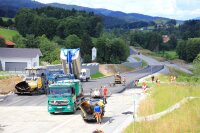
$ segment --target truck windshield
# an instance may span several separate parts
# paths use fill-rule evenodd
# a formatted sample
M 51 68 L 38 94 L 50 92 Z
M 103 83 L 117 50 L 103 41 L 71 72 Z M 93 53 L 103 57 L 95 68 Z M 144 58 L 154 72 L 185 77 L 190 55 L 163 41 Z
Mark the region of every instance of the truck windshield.
M 85 76 L 87 74 L 85 72 L 81 72 L 81 75 Z
M 50 91 L 50 95 L 56 95 L 69 96 L 72 94 L 72 88 L 71 87 L 67 87 L 59 88 L 61 87 L 57 88 L 51 88 Z

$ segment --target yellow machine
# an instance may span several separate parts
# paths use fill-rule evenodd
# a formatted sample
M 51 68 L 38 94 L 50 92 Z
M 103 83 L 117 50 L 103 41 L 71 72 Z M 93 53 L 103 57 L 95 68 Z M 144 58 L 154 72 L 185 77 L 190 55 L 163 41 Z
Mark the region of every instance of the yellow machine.
M 46 77 L 46 73 L 45 68 L 27 68 L 25 69 L 26 71 L 26 76 L 23 81 L 18 83 L 18 85 L 17 83 L 15 87 L 16 89 L 16 94 L 43 94 L 47 92 L 47 86 L 48 86 Z
M 119 73 L 114 76 L 115 80 L 116 85 L 117 84 L 121 84 L 122 82 L 122 78 Z
M 103 118 L 105 111 L 105 105 L 103 104 L 103 100 L 99 99 L 88 99 L 90 100 L 86 100 L 80 104 L 79 108 L 81 109 L 81 115 L 82 117 L 85 121 L 90 120 L 96 120 L 95 116 L 94 109 L 95 104 L 98 104 L 101 108 L 101 117 Z

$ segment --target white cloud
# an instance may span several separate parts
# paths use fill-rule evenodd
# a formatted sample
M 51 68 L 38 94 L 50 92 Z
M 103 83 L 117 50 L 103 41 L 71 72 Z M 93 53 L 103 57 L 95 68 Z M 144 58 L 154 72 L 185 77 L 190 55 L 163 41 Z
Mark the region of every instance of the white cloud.
M 200 0 L 58 0 L 35 0 L 44 3 L 49 3 L 56 2 L 60 3 L 77 5 L 94 8 L 104 8 L 117 11 L 121 11 L 129 13 L 140 13 L 153 16 L 167 17 L 181 20 L 194 18 L 200 16 Z

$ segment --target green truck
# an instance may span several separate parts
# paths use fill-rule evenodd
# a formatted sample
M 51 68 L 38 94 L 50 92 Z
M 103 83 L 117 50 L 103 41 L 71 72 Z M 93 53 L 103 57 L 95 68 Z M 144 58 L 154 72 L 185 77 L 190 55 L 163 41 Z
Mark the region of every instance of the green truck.
M 48 105 L 48 112 L 52 114 L 57 113 L 61 113 L 68 112 L 75 113 L 77 109 L 80 104 L 84 99 L 83 94 L 83 89 L 80 80 L 75 79 L 71 79 L 69 80 L 63 80 L 59 81 L 54 84 L 49 85 Z

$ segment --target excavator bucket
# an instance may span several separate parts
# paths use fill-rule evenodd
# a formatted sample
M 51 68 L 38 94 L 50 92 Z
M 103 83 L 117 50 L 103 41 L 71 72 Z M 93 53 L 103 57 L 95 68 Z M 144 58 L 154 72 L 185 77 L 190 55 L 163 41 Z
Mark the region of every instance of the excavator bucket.
M 85 101 L 81 103 L 79 107 L 81 110 L 81 116 L 82 116 L 84 120 L 96 120 L 94 113 L 94 108 L 95 104 L 98 104 L 101 108 L 102 112 L 101 110 L 101 115 L 103 118 L 105 110 L 104 109 L 104 105 L 101 100 L 96 99 L 92 99 L 92 101 L 91 99 L 89 104 L 89 101 Z
M 18 85 L 17 83 L 15 87 L 17 91 L 17 93 L 25 93 L 30 92 L 30 87 L 26 81 L 21 81 L 23 82 L 19 82 Z

